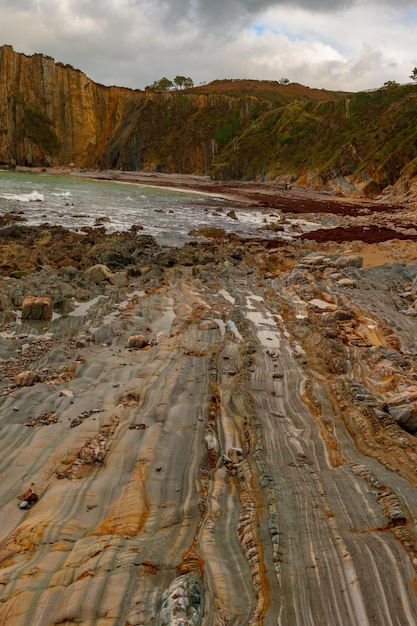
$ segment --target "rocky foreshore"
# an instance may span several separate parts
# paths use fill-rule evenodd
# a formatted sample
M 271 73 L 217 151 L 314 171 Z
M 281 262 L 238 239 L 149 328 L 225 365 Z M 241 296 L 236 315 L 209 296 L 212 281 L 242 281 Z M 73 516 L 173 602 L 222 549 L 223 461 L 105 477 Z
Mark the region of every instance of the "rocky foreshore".
M 417 446 L 417 243 L 411 228 L 409 238 L 372 241 L 268 240 L 244 240 L 232 235 L 167 249 L 137 232 L 109 235 L 100 227 L 81 234 L 46 226 L 33 228 L 5 220 L 0 245 L 0 485 L 2 522 L 0 526 L 0 623 L 10 626 L 89 625 L 300 625 L 357 626 L 415 625 L 417 612 Z

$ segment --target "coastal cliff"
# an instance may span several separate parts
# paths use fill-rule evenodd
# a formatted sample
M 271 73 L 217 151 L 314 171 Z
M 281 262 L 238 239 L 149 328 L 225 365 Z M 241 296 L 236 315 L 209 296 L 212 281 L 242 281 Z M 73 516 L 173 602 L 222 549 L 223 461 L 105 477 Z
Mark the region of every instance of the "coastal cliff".
M 417 169 L 414 120 L 417 109 L 417 86 L 389 84 L 378 90 L 353 94 L 311 89 L 296 84 L 280 85 L 275 81 L 219 81 L 191 89 L 159 93 L 96 84 L 82 72 L 42 54 L 27 56 L 6 45 L 0 48 L 0 164 L 15 163 L 24 166 L 74 166 L 83 168 L 141 170 L 160 172 L 209 175 L 216 179 L 274 180 L 357 195 L 373 196 L 398 184 L 405 193 L 415 186 Z
M 69 66 L 57 63 L 50 57 L 40 54 L 28 56 L 14 52 L 11 46 L 2 46 L 0 50 L 0 161 L 7 163 L 14 159 L 21 165 L 43 165 L 75 163 L 79 166 L 92 165 L 106 144 L 110 130 L 120 125 L 135 98 L 135 92 L 126 89 L 97 85 L 81 72 Z
M 82 72 L 42 54 L 28 56 L 15 52 L 11 46 L 2 46 L 0 50 L 0 163 L 7 164 L 14 160 L 20 165 L 33 166 L 64 165 L 74 164 L 79 167 L 113 168 L 131 170 L 146 169 L 173 172 L 209 172 L 218 148 L 215 134 L 237 116 L 244 121 L 256 110 L 269 108 L 271 103 L 249 96 L 235 99 L 222 94 L 176 93 L 155 93 L 96 84 Z M 233 120 L 233 127 L 241 125 Z

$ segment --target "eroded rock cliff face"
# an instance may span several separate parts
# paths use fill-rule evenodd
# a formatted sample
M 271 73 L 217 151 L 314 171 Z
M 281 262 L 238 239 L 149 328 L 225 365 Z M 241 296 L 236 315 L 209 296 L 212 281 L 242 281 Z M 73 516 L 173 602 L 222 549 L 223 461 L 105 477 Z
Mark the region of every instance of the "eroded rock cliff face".
M 96 85 L 81 72 L 71 67 L 56 63 L 52 58 L 38 54 L 29 57 L 15 52 L 10 46 L 2 46 L 0 50 L 0 161 L 8 164 L 13 158 L 20 164 L 36 165 L 74 162 L 81 166 L 93 163 L 107 141 L 110 127 L 113 131 L 121 123 L 135 95 L 131 90 Z
M 28 56 L 14 52 L 10 45 L 0 47 L 0 163 L 36 166 L 74 164 L 78 167 L 200 174 L 220 179 L 257 179 L 293 182 L 303 186 L 340 191 L 346 194 L 374 196 L 387 187 L 416 176 L 417 168 L 414 121 L 417 108 L 416 86 L 412 85 L 392 86 L 369 93 L 347 94 L 315 91 L 300 85 L 291 88 L 291 95 L 285 94 L 286 86 L 280 86 L 281 93 L 254 90 L 252 96 L 244 84 L 239 92 L 239 82 L 220 84 L 183 91 L 159 93 L 104 86 L 95 83 L 80 71 L 40 54 Z
M 2 46 L 0 50 L 0 162 L 7 165 L 14 159 L 18 164 L 31 166 L 74 164 L 80 167 L 93 167 L 138 170 L 143 168 L 168 172 L 188 172 L 209 173 L 217 150 L 216 133 L 223 131 L 220 142 L 232 132 L 227 125 L 231 123 L 234 131 L 256 112 L 270 106 L 253 97 L 233 98 L 219 94 L 193 94 L 171 93 L 159 94 L 96 84 L 79 70 L 56 62 L 50 57 L 40 54 L 29 56 L 15 52 L 11 46 Z

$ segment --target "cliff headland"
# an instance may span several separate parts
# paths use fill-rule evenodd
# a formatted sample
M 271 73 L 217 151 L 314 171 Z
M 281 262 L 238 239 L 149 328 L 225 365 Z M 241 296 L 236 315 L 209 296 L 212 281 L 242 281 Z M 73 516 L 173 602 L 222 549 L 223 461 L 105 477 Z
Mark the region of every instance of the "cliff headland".
M 0 164 L 27 166 L 72 166 L 86 168 L 200 175 L 222 180 L 252 180 L 275 181 L 355 196 L 373 197 L 383 192 L 415 201 L 416 160 L 414 122 L 417 103 L 416 85 L 390 85 L 369 92 L 349 93 L 312 89 L 296 84 L 280 84 L 276 81 L 217 81 L 207 85 L 162 93 L 106 86 L 94 83 L 82 72 L 42 54 L 27 56 L 6 45 L 0 48 Z

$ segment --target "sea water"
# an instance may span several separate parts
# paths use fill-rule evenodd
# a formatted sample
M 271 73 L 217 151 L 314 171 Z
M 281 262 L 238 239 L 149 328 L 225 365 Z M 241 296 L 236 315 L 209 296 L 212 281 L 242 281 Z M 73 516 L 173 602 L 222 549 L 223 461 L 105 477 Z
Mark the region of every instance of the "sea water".
M 266 221 L 275 221 L 278 217 L 253 208 L 249 208 L 227 199 L 197 193 L 136 184 L 122 183 L 54 175 L 0 171 L 0 215 L 7 212 L 17 214 L 24 218 L 24 224 L 33 225 L 43 224 L 60 225 L 78 232 L 84 227 L 104 226 L 107 232 L 121 232 L 130 230 L 135 224 L 141 228 L 140 233 L 152 235 L 161 245 L 180 246 L 187 241 L 199 239 L 189 233 L 204 227 L 222 228 L 228 233 L 235 233 L 244 237 L 277 237 L 277 233 L 260 229 Z M 237 220 L 226 215 L 232 208 L 235 212 Z

